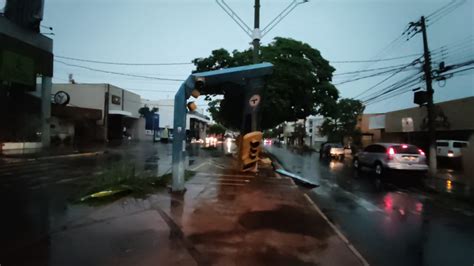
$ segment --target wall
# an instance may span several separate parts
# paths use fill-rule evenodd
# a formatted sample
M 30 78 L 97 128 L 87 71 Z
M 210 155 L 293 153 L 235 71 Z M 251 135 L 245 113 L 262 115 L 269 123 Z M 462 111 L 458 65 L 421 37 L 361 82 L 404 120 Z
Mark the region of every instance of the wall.
M 126 111 L 130 112 L 134 118 L 138 118 L 140 117 L 139 110 L 142 106 L 140 95 L 124 90 L 123 91 L 123 110 Z
M 474 130 L 474 119 L 466 119 L 466 114 L 474 114 L 474 96 L 466 98 L 450 101 L 438 103 L 434 106 L 439 106 L 446 116 L 450 124 L 449 131 L 460 130 Z M 393 112 L 391 112 L 386 114 L 386 123 L 385 132 L 402 132 L 401 119 L 405 117 L 412 117 L 413 119 L 415 131 L 422 131 L 422 125 L 423 119 L 428 115 L 425 107 L 422 108 L 416 107 Z M 438 130 L 443 130 L 443 128 L 438 128 Z
M 64 91 L 70 95 L 70 100 L 69 105 L 74 106 L 93 109 L 101 110 L 102 114 L 101 117 L 104 118 L 104 106 L 105 98 L 106 84 L 53 84 L 52 95 L 59 91 Z M 98 124 L 102 125 L 102 121 Z

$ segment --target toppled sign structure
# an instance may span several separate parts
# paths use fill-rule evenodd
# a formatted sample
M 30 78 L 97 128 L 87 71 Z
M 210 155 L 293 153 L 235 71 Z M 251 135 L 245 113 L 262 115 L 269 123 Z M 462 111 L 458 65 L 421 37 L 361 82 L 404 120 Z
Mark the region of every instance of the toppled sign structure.
M 249 114 L 257 112 L 259 107 L 249 105 L 255 101 L 250 101 L 264 84 L 264 77 L 271 75 L 274 66 L 270 63 L 260 63 L 251 65 L 229 68 L 192 74 L 184 81 L 175 95 L 174 110 L 173 149 L 172 160 L 172 174 L 173 178 L 172 187 L 172 191 L 184 191 L 184 185 L 186 138 L 186 123 L 187 101 L 190 96 L 198 97 L 200 95 L 210 95 L 223 94 L 225 90 L 243 90 L 244 94 L 243 111 L 243 117 L 249 117 Z M 195 109 L 194 103 L 188 103 L 189 109 Z

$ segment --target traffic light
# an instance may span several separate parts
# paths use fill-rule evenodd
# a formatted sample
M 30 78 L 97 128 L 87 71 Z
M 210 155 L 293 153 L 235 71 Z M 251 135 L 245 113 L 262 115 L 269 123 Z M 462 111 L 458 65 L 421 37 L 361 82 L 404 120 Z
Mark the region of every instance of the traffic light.
M 190 112 L 192 112 L 196 110 L 197 108 L 197 104 L 196 106 L 195 102 L 189 102 L 187 105 L 188 108 Z
M 200 90 L 201 91 L 205 84 L 205 79 L 201 77 L 197 77 L 195 81 L 195 85 L 193 90 L 190 93 L 191 96 L 197 99 L 201 94 Z M 191 112 L 195 111 L 197 108 L 197 106 L 195 102 L 188 102 L 187 105 L 188 110 Z
M 429 97 L 429 93 L 426 91 L 416 91 L 414 94 L 414 103 L 420 105 L 420 106 L 423 105 L 428 102 Z
M 241 154 L 240 154 L 242 162 L 242 171 L 249 171 L 254 170 L 256 166 L 259 159 L 259 154 L 261 150 L 262 136 L 262 132 L 254 131 L 243 136 L 241 146 Z

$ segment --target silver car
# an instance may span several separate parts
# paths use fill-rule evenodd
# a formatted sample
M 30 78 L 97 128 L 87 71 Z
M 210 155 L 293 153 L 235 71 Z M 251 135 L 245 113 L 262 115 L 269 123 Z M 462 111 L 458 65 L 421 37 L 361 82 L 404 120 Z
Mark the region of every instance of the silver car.
M 353 160 L 353 167 L 359 170 L 363 166 L 373 168 L 376 174 L 380 176 L 383 175 L 386 170 L 402 170 L 426 172 L 428 169 L 425 153 L 420 149 L 414 145 L 394 143 L 377 143 L 368 146 L 362 151 L 356 154 Z

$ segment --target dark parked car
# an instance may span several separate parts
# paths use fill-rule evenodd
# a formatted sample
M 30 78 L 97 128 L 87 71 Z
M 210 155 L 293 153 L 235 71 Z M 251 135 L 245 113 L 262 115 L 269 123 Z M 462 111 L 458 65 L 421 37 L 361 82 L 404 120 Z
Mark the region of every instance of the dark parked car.
M 327 158 L 333 158 L 342 159 L 344 156 L 344 146 L 338 143 L 324 143 L 321 147 L 319 153 L 320 151 L 320 158 L 326 157 Z

